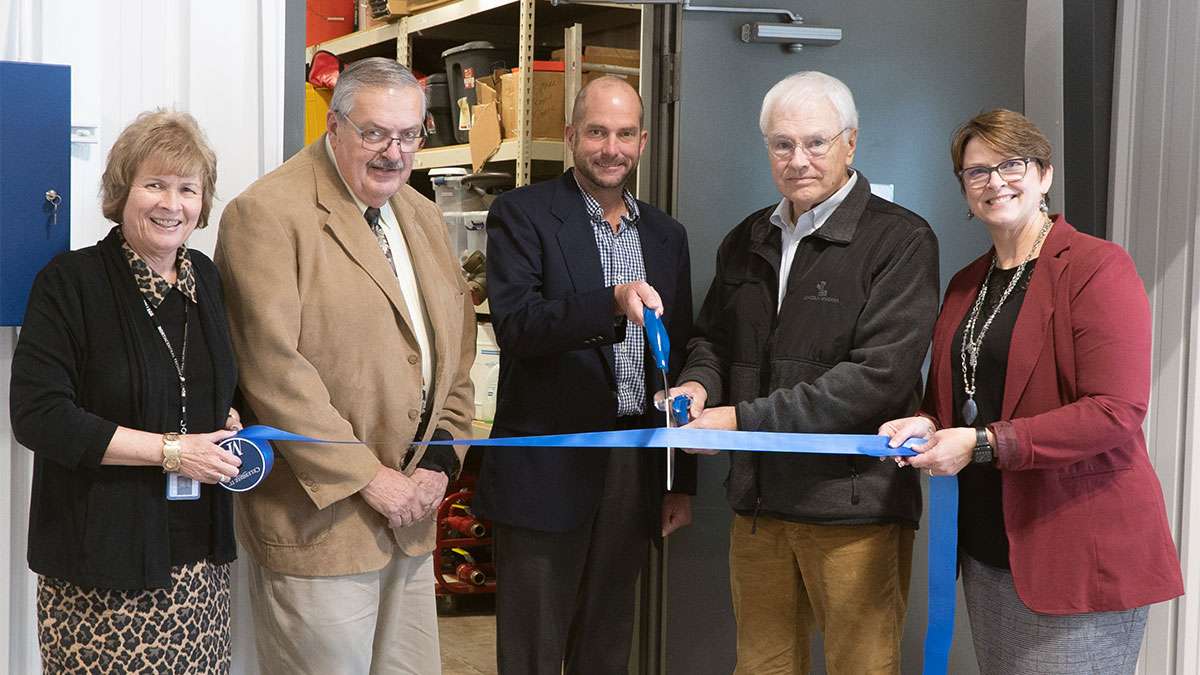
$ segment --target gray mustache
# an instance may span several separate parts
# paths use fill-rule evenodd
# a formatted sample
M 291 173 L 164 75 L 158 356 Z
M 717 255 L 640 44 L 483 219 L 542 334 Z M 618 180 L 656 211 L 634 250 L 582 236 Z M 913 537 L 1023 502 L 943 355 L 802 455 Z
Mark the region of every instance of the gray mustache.
M 403 159 L 392 160 L 382 159 L 376 159 L 368 163 L 369 167 L 381 170 L 401 170 L 405 168 L 405 164 Z

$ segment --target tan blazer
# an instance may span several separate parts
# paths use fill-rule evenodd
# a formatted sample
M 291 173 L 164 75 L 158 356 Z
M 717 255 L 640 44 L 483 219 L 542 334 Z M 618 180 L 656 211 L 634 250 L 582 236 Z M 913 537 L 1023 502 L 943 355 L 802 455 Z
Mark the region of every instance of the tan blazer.
M 415 555 L 432 550 L 435 539 L 432 517 L 397 531 L 358 494 L 382 464 L 412 474 L 422 453 L 418 451 L 406 467 L 401 464 L 420 423 L 420 353 L 397 279 L 329 157 L 322 137 L 247 189 L 227 206 L 221 219 L 215 259 L 223 281 L 242 393 L 255 421 L 321 439 L 360 439 L 364 445 L 274 443 L 278 453 L 273 471 L 261 485 L 238 499 L 236 521 L 239 538 L 261 565 L 278 573 L 309 576 L 349 575 L 380 569 L 396 554 Z M 424 437 L 441 427 L 457 439 L 469 435 L 474 392 L 469 375 L 475 352 L 474 312 L 449 243 L 447 227 L 437 207 L 406 184 L 390 201 L 406 240 L 432 332 L 434 379 L 431 389 L 431 416 Z

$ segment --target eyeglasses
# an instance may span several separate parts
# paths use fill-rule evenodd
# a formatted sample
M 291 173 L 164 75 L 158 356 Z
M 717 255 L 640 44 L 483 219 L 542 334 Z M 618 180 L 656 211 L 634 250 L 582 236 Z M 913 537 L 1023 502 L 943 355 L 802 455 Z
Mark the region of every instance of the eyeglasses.
M 799 145 L 790 138 L 779 136 L 765 139 L 770 154 L 778 160 L 790 160 L 794 155 L 797 149 L 801 149 L 808 158 L 813 159 L 825 156 L 839 137 L 851 128 L 847 127 L 832 135 L 827 138 L 812 137 L 804 141 Z
M 373 127 L 364 131 L 349 118 L 347 114 L 339 112 L 337 114 L 347 121 L 360 137 L 363 149 L 375 152 L 386 152 L 393 142 L 398 143 L 402 152 L 414 152 L 424 145 L 426 137 L 424 127 L 404 131 L 398 136 L 393 137 L 383 130 Z
M 1022 157 L 1008 159 L 994 166 L 975 166 L 962 169 L 957 174 L 964 185 L 971 188 L 981 188 L 988 184 L 991 174 L 995 172 L 1006 182 L 1011 183 L 1021 180 L 1027 174 L 1029 163 L 1041 163 L 1035 158 Z

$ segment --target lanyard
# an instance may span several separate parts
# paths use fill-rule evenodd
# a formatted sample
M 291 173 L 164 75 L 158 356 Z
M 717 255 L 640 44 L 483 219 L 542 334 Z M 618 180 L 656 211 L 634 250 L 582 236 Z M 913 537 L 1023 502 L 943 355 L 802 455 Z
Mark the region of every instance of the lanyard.
M 186 402 L 187 394 L 185 369 L 188 338 L 188 304 L 185 298 L 184 303 L 184 329 L 181 349 L 178 358 L 167 337 L 161 323 L 148 302 L 143 298 L 143 304 L 148 314 L 155 326 L 170 355 L 177 374 L 180 388 L 180 399 L 181 405 L 179 427 L 179 434 L 187 434 L 187 413 Z

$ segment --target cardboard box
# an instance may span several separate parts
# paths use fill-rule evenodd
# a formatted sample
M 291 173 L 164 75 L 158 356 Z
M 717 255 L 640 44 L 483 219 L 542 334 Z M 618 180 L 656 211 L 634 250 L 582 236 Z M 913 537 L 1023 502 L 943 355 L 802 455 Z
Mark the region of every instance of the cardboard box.
M 535 70 L 534 75 L 531 117 L 532 121 L 532 138 L 538 138 L 562 140 L 565 124 L 564 81 L 562 72 L 545 72 Z M 503 73 L 499 72 L 484 78 L 476 78 L 477 100 L 480 104 L 497 103 L 503 138 L 517 138 L 517 97 L 519 85 L 519 74 L 515 72 Z
M 613 47 L 593 46 L 586 46 L 583 55 L 583 62 L 636 68 L 640 68 L 640 50 Z M 636 90 L 640 84 L 638 76 L 613 75 L 627 80 Z M 584 74 L 582 81 L 585 84 L 603 75 L 603 73 L 589 72 Z M 552 52 L 551 58 L 563 61 L 564 50 L 560 49 Z
M 480 172 L 483 166 L 499 149 L 501 142 L 501 128 L 500 119 L 495 102 L 488 102 L 474 105 L 472 111 L 473 121 L 469 137 L 470 141 L 469 146 L 473 172 Z
M 388 0 L 387 5 L 390 14 L 394 17 L 406 16 L 439 6 L 453 2 L 456 0 Z

